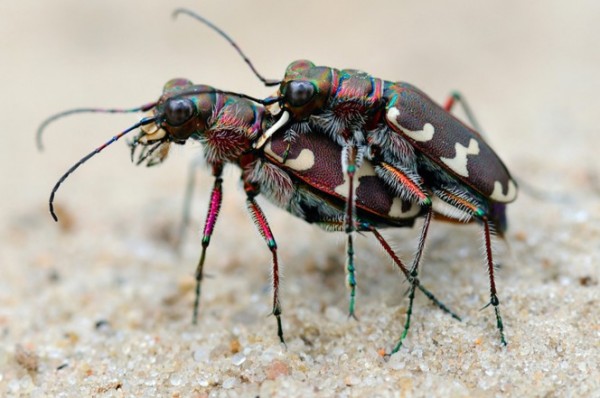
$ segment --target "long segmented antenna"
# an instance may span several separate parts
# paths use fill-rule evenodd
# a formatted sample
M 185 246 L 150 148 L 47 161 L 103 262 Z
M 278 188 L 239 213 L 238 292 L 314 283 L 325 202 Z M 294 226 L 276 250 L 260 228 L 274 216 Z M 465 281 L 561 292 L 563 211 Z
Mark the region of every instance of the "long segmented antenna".
M 108 141 L 85 156 L 67 170 L 67 172 L 63 174 L 54 186 L 51 192 L 49 200 L 49 209 L 53 218 L 57 223 L 58 218 L 55 213 L 53 204 L 55 195 L 61 185 L 74 171 L 91 158 L 102 151 L 105 148 L 133 130 L 156 121 L 156 117 L 149 117 L 143 119 L 137 123 L 118 134 L 114 136 Z
M 184 14 L 189 16 L 199 21 L 207 26 L 213 30 L 225 39 L 234 48 L 243 59 L 245 63 L 249 66 L 257 78 L 262 81 L 265 86 L 277 86 L 282 82 L 278 80 L 268 79 L 264 78 L 256 69 L 250 60 L 240 48 L 234 40 L 228 35 L 218 27 L 208 20 L 190 10 L 182 8 L 178 8 L 173 13 L 173 18 L 177 18 L 178 14 Z
M 248 100 L 266 106 L 271 105 L 280 101 L 281 101 L 282 97 L 277 97 L 273 96 L 265 99 L 260 99 L 241 93 L 236 92 L 217 89 L 208 89 L 192 88 L 190 89 L 184 89 L 168 98 L 170 99 L 182 97 L 184 96 L 198 94 L 218 94 L 229 95 Z
M 38 128 L 36 135 L 36 143 L 39 151 L 43 151 L 42 134 L 49 125 L 57 120 L 74 114 L 83 113 L 126 113 L 145 112 L 155 108 L 158 102 L 153 102 L 138 107 L 125 109 L 119 108 L 77 108 L 68 110 L 52 115 L 43 121 Z M 221 94 L 234 96 L 246 99 L 265 106 L 271 105 L 281 100 L 279 97 L 269 97 L 263 100 L 245 94 L 229 91 L 214 89 L 209 90 L 203 89 L 193 89 L 189 90 L 184 90 L 174 95 L 173 98 L 189 95 L 200 94 Z
M 36 142 L 39 151 L 43 150 L 42 135 L 47 126 L 57 120 L 70 115 L 80 113 L 126 113 L 145 112 L 155 107 L 157 103 L 153 102 L 138 107 L 126 109 L 110 108 L 77 108 L 68 110 L 52 115 L 43 121 L 38 128 L 36 135 Z

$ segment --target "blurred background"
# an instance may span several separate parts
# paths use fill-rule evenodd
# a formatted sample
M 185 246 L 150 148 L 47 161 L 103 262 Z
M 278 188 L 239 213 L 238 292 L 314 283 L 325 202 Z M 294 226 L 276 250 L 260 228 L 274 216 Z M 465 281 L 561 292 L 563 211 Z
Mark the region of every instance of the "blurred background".
M 411 2 L 407 1 L 292 2 L 272 1 L 127 1 L 0 1 L 0 187 L 0 344 L 0 393 L 23 375 L 12 359 L 17 343 L 38 354 L 42 368 L 52 369 L 72 360 L 73 346 L 59 346 L 64 333 L 86 334 L 97 321 L 108 319 L 115 328 L 138 329 L 151 334 L 162 328 L 190 329 L 192 276 L 199 252 L 199 235 L 212 182 L 209 172 L 199 173 L 191 226 L 179 257 L 169 245 L 178 224 L 189 162 L 201 151 L 198 143 L 175 149 L 161 167 L 149 169 L 132 165 L 125 142 L 115 143 L 71 176 L 56 195 L 62 221 L 56 225 L 47 212 L 48 195 L 56 180 L 77 160 L 138 119 L 137 115 L 78 115 L 57 122 L 46 129 L 43 153 L 36 149 L 34 137 L 39 123 L 53 113 L 76 107 L 134 107 L 157 99 L 169 78 L 178 77 L 259 97 L 267 97 L 273 89 L 263 87 L 229 44 L 209 29 L 184 15 L 175 21 L 170 17 L 174 7 L 187 7 L 207 17 L 234 38 L 264 76 L 278 80 L 292 60 L 307 58 L 320 65 L 360 69 L 380 78 L 410 82 L 441 102 L 456 88 L 466 96 L 496 151 L 517 177 L 547 192 L 542 202 L 524 194 L 509 208 L 510 228 L 507 238 L 512 248 L 501 262 L 505 265 L 498 281 L 511 339 L 519 341 L 519 325 L 560 334 L 550 325 L 528 325 L 516 302 L 535 302 L 552 312 L 545 298 L 589 279 L 597 292 L 600 227 L 598 147 L 600 2 L 594 1 Z M 269 311 L 269 254 L 246 215 L 237 169 L 226 170 L 226 199 L 209 254 L 203 304 L 206 318 L 198 327 L 198 338 L 209 338 L 210 333 L 261 333 L 269 344 L 276 345 L 273 319 L 262 322 Z M 345 317 L 347 295 L 343 281 L 343 237 L 322 232 L 262 201 L 277 238 L 285 271 L 283 298 L 288 324 L 303 328 L 308 318 L 345 325 L 341 336 L 355 342 L 364 337 Z M 471 329 L 459 324 L 459 333 L 484 333 L 485 345 L 497 342 L 490 311 L 477 311 L 487 302 L 487 275 L 481 266 L 479 230 L 475 227 L 434 226 L 422 281 L 478 321 Z M 383 333 L 368 348 L 379 347 L 397 337 L 403 315 L 401 279 L 369 238 L 359 240 L 359 316 L 388 317 L 373 326 Z M 387 233 L 406 260 L 414 250 L 417 230 Z M 569 195 L 568 202 L 555 202 L 548 191 Z M 318 314 L 331 307 L 341 316 Z M 412 344 L 430 344 L 419 340 L 416 327 Z M 423 299 L 419 309 L 434 312 Z M 545 283 L 552 293 L 534 290 Z M 589 321 L 598 328 L 598 314 Z

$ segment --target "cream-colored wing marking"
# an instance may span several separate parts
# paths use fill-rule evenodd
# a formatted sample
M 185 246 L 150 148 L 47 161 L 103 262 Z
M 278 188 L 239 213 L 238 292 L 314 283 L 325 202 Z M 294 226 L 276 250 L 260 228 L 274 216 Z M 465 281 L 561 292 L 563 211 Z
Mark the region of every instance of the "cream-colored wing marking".
M 425 123 L 422 130 L 417 130 L 413 131 L 409 130 L 402 126 L 398 123 L 397 118 L 400 112 L 397 108 L 391 107 L 387 112 L 386 116 L 387 120 L 400 130 L 406 135 L 416 141 L 422 142 L 426 142 L 431 140 L 435 133 L 435 129 L 433 125 L 429 123 Z
M 511 202 L 516 198 L 517 194 L 517 188 L 515 184 L 512 180 L 508 180 L 508 190 L 506 194 L 503 193 L 502 184 L 498 181 L 494 181 L 494 189 L 490 197 L 492 200 L 503 203 L 507 203 Z
M 289 158 L 284 160 L 284 159 L 273 151 L 271 145 L 270 139 L 265 146 L 264 151 L 265 153 L 274 158 L 280 163 L 285 165 L 285 166 L 297 171 L 304 171 L 309 170 L 314 167 L 315 161 L 315 156 L 311 150 L 304 148 L 296 158 L 292 159 Z
M 471 138 L 467 147 L 459 143 L 455 143 L 455 148 L 456 154 L 454 158 L 450 158 L 440 157 L 440 160 L 448 166 L 452 170 L 459 175 L 465 177 L 469 177 L 467 166 L 468 159 L 467 156 L 470 155 L 477 155 L 480 151 L 478 142 L 475 139 Z

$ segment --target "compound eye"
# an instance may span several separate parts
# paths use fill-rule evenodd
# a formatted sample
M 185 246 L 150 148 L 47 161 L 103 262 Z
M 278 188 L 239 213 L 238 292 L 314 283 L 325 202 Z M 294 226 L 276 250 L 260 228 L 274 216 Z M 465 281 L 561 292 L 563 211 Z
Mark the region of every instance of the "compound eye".
M 166 122 L 171 126 L 179 126 L 185 123 L 193 116 L 195 112 L 195 108 L 194 104 L 191 99 L 185 98 L 177 98 L 173 99 L 169 99 L 165 105 L 165 114 Z
M 302 106 L 308 103 L 314 96 L 316 91 L 315 86 L 311 83 L 307 81 L 301 80 L 291 81 L 288 86 L 287 90 L 285 94 L 285 99 L 288 104 L 293 107 L 297 107 Z

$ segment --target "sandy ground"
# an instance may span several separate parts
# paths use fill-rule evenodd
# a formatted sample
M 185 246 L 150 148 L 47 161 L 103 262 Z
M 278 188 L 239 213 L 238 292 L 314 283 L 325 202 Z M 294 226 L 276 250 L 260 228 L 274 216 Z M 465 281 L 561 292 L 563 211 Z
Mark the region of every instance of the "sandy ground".
M 479 310 L 487 302 L 488 286 L 478 227 L 433 224 L 421 281 L 465 318 L 455 322 L 419 296 L 406 346 L 387 362 L 377 352 L 391 347 L 401 333 L 407 305 L 406 284 L 370 235 L 358 239 L 358 321 L 346 319 L 348 292 L 344 284 L 342 236 L 321 231 L 262 201 L 276 235 L 285 272 L 282 294 L 287 350 L 278 343 L 269 309 L 269 254 L 246 215 L 236 168 L 226 170 L 226 199 L 209 254 L 199 325 L 191 325 L 193 270 L 199 254 L 199 235 L 211 183 L 208 171 L 200 173 L 193 218 L 180 256 L 168 244 L 178 224 L 188 164 L 200 150 L 199 144 L 180 149 L 160 168 L 133 167 L 125 143 L 117 143 L 72 175 L 56 197 L 63 220 L 56 225 L 47 212 L 47 196 L 58 177 L 76 160 L 137 119 L 133 116 L 85 115 L 58 122 L 47 130 L 44 153 L 37 152 L 33 140 L 37 125 L 51 113 L 78 106 L 136 106 L 156 99 L 165 81 L 178 75 L 218 87 L 266 97 L 271 91 L 261 86 L 225 41 L 190 19 L 171 21 L 172 2 L 72 1 L 0 1 L 0 91 L 1 145 L 0 310 L 0 396 L 120 397 L 339 396 L 600 396 L 600 317 L 599 313 L 600 207 L 599 129 L 600 5 L 597 1 L 471 2 L 363 2 L 325 6 L 317 2 L 241 1 L 176 2 L 204 14 L 236 38 L 265 76 L 279 78 L 290 61 L 307 57 L 320 64 L 363 69 L 382 79 L 410 81 L 441 101 L 454 88 L 466 94 L 498 153 L 518 177 L 544 190 L 542 201 L 524 193 L 510 208 L 509 250 L 500 242 L 498 284 L 509 347 L 500 347 L 491 309 Z M 411 259 L 418 230 L 392 230 L 385 232 L 403 259 Z

